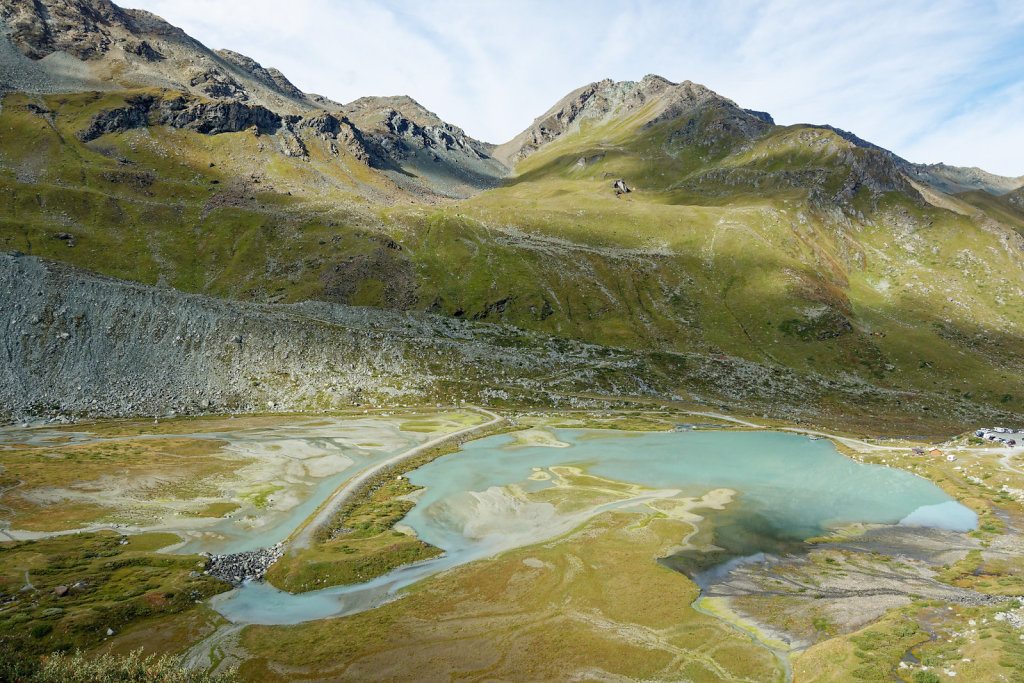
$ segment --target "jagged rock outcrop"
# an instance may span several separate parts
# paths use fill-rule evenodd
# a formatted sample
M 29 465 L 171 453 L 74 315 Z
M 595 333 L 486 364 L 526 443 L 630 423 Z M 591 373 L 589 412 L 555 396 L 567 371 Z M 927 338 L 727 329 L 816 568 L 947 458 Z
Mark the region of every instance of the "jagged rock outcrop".
M 308 115 L 302 119 L 301 125 L 324 137 L 336 138 L 343 126 L 351 127 L 351 123 L 344 117 L 339 118 L 326 111 L 322 111 L 311 115 Z
M 302 118 L 299 125 L 324 139 L 340 142 L 342 147 L 350 154 L 362 163 L 379 168 L 389 168 L 384 150 L 377 150 L 345 116 L 336 116 L 326 111 L 322 111 Z M 337 155 L 338 147 L 332 144 L 329 148 Z
M 569 93 L 544 114 L 536 119 L 531 126 L 511 140 L 498 146 L 495 150 L 495 156 L 509 166 L 513 166 L 547 143 L 562 135 L 579 117 L 587 104 L 601 88 L 612 85 L 613 81 L 606 79 L 599 82 L 588 84 Z
M 849 171 L 842 188 L 834 195 L 833 199 L 842 203 L 851 203 L 860 189 L 865 187 L 874 198 L 887 192 L 900 192 L 923 203 L 923 199 L 918 191 L 908 181 L 899 165 L 884 151 L 853 147 L 839 151 L 837 156 L 839 163 Z
M 127 42 L 124 46 L 125 51 L 140 57 L 148 61 L 158 61 L 166 58 L 164 55 L 155 49 L 145 40 L 141 40 L 137 42 L 133 41 Z
M 279 91 L 296 99 L 306 99 L 304 93 L 291 83 L 281 71 L 273 67 L 267 67 L 266 72 L 270 77 L 271 81 Z
M 259 105 L 249 105 L 238 102 L 192 102 L 182 97 L 162 101 L 159 107 L 161 123 L 177 128 L 183 128 L 206 134 L 215 134 L 229 132 L 238 132 L 255 127 L 260 133 L 272 133 L 280 127 L 282 119 L 279 115 Z
M 1012 192 L 1008 193 L 1007 200 L 1012 204 L 1024 211 L 1024 186 Z
M 93 116 L 88 127 L 77 136 L 84 141 L 90 141 L 108 133 L 120 132 L 149 125 L 149 114 L 156 101 L 155 97 L 140 96 L 127 99 L 127 106 L 99 112 Z
M 233 78 L 215 67 L 193 73 L 187 82 L 193 91 L 197 90 L 202 94 L 215 99 L 229 99 L 248 100 L 248 95 L 243 87 Z
M 201 101 L 182 96 L 163 99 L 146 95 L 138 95 L 127 99 L 127 106 L 98 112 L 91 120 L 88 128 L 79 134 L 80 140 L 89 141 L 108 133 L 120 132 L 149 125 L 166 125 L 176 128 L 192 130 L 205 134 L 215 134 L 241 131 L 254 128 L 261 133 L 274 133 L 282 126 L 282 119 L 279 115 L 259 105 L 250 105 L 236 101 L 222 102 Z

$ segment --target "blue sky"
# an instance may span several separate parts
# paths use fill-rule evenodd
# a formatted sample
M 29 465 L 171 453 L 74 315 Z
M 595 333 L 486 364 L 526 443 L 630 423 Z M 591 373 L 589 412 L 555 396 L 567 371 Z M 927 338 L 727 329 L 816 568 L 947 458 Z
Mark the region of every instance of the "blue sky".
M 827 123 L 852 131 L 913 161 L 975 166 L 1006 175 L 1024 175 L 1024 3 L 1020 0 L 843 2 L 791 0 L 698 2 L 676 1 L 498 1 L 239 0 L 121 0 L 125 6 L 151 10 L 213 48 L 230 48 L 283 71 L 299 88 L 345 102 L 364 95 L 407 94 L 474 137 L 497 143 L 511 138 L 570 90 L 603 77 L 631 81 L 653 72 L 675 81 L 691 80 L 705 85 L 745 107 L 770 112 L 778 123 Z

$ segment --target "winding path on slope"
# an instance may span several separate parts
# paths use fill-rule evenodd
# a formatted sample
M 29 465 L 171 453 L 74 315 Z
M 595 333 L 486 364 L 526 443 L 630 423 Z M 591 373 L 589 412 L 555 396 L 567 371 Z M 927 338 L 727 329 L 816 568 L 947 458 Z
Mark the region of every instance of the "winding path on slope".
M 501 423 L 505 418 L 493 412 L 475 405 L 468 405 L 464 407 L 475 410 L 492 418 L 490 421 L 436 437 L 410 449 L 395 455 L 364 470 L 349 480 L 332 494 L 312 517 L 293 536 L 289 544 L 289 551 L 293 550 L 309 548 L 313 536 L 317 529 L 328 523 L 359 491 L 364 484 L 382 471 L 394 465 L 417 456 L 427 450 L 478 430 L 482 430 Z

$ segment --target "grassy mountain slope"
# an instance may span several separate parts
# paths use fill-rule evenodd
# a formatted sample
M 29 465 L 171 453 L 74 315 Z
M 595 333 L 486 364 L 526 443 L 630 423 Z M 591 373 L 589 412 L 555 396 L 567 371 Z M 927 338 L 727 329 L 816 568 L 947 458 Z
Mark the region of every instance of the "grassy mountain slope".
M 1011 215 L 992 211 L 959 213 L 927 203 L 883 152 L 857 147 L 830 130 L 805 126 L 773 127 L 753 136 L 728 126 L 734 110 L 720 106 L 661 123 L 640 108 L 632 117 L 581 123 L 578 131 L 549 143 L 520 163 L 510 185 L 462 204 L 460 211 L 497 230 L 512 224 L 537 245 L 558 238 L 605 250 L 628 249 L 635 253 L 610 278 L 564 248 L 562 261 L 514 279 L 516 283 L 540 281 L 553 293 L 564 280 L 572 333 L 616 343 L 669 348 L 694 347 L 835 377 L 855 376 L 882 386 L 911 386 L 959 396 L 1018 405 L 1021 388 L 1017 365 L 1021 352 L 1022 243 Z M 610 183 L 622 177 L 634 192 L 616 197 Z M 602 264 L 614 268 L 615 258 L 601 258 Z M 547 325 L 563 322 L 553 313 Z M 528 324 L 524 310 L 516 322 Z M 498 275 L 492 282 L 512 280 Z
M 976 190 L 952 196 L 906 174 L 903 161 L 842 131 L 805 125 L 781 127 L 700 85 L 649 76 L 638 82 L 601 81 L 571 93 L 514 140 L 496 148 L 467 137 L 408 98 L 364 98 L 344 106 L 316 96 L 304 96 L 311 109 L 288 114 L 167 88 L 56 94 L 8 93 L 0 108 L 0 247 L 72 263 L 107 275 L 220 297 L 270 303 L 312 300 L 437 313 L 456 318 L 508 324 L 529 330 L 657 356 L 650 364 L 651 381 L 663 395 L 708 394 L 706 377 L 687 387 L 679 368 L 690 357 L 743 368 L 795 377 L 824 389 L 815 392 L 815 407 L 859 403 L 858 411 L 920 416 L 933 409 L 958 419 L 974 410 L 1024 412 L 1022 237 L 1018 193 L 995 196 Z M 721 395 L 758 398 L 749 377 Z M 515 173 L 497 185 L 506 163 L 516 163 Z M 620 195 L 611 186 L 620 178 L 632 191 Z M 764 403 L 771 404 L 779 386 L 765 387 Z M 243 56 L 225 53 L 237 65 L 247 65 Z

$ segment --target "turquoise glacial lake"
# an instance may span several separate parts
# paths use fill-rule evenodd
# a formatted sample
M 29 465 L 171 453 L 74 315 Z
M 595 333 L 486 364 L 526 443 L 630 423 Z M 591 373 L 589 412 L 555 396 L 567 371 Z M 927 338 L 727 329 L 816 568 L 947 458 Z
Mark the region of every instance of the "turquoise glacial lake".
M 701 496 L 714 489 L 732 489 L 736 494 L 723 510 L 697 509 L 720 551 L 709 553 L 697 563 L 702 571 L 733 559 L 760 553 L 797 552 L 803 541 L 849 523 L 907 524 L 967 531 L 977 527 L 977 516 L 929 481 L 902 470 L 858 463 L 839 454 L 827 440 L 780 432 L 689 431 L 666 433 L 631 433 L 594 430 L 552 430 L 568 447 L 517 446 L 512 435 L 500 435 L 469 443 L 459 452 L 442 457 L 408 474 L 411 482 L 427 488 L 403 521 L 424 540 L 445 550 L 445 555 L 399 569 L 367 583 L 293 595 L 264 584 L 251 584 L 214 598 L 211 604 L 228 619 L 241 623 L 287 624 L 359 612 L 395 598 L 401 587 L 448 568 L 558 536 L 583 522 L 579 517 L 561 517 L 549 504 L 528 502 L 510 492 L 510 485 L 527 492 L 552 484 L 535 476 L 553 466 L 572 466 L 601 477 L 687 496 Z M 612 508 L 637 507 L 643 501 L 627 500 L 592 509 L 591 516 Z

